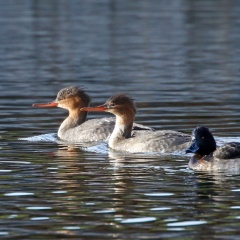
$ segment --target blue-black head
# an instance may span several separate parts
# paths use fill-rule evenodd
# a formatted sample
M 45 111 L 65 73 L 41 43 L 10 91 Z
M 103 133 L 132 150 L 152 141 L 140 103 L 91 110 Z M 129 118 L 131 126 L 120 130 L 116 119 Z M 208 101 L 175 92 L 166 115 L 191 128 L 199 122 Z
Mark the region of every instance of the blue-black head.
M 216 143 L 214 138 L 212 134 L 207 127 L 201 126 L 199 126 L 195 128 L 192 133 L 192 141 L 190 146 L 186 151 L 186 153 L 197 153 L 201 155 L 207 155 L 215 151 L 216 149 Z

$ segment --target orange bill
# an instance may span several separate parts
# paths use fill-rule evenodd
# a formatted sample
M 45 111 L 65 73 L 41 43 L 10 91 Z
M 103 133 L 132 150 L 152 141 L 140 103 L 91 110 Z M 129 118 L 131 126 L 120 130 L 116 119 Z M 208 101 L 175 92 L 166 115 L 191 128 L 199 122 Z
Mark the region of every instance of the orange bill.
M 106 106 L 102 105 L 95 107 L 87 107 L 81 108 L 81 111 L 100 111 L 98 112 L 106 111 L 108 108 Z
M 37 103 L 32 105 L 33 107 L 44 108 L 49 108 L 58 107 L 58 103 L 56 102 L 50 102 L 48 103 Z

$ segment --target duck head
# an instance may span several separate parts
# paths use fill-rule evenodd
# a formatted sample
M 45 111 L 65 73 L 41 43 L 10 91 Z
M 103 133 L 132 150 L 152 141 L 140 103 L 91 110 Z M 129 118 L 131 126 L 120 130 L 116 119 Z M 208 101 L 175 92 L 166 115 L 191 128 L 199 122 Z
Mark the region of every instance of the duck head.
M 91 99 L 90 98 L 83 89 L 73 86 L 72 86 L 60 90 L 57 95 L 56 100 L 48 103 L 38 103 L 31 105 L 34 107 L 43 108 L 47 108 L 58 107 L 66 109 L 70 111 L 72 110 L 79 109 L 83 107 L 85 107 L 89 105 Z
M 124 117 L 124 116 L 128 117 L 132 116 L 134 119 L 134 117 L 136 113 L 136 107 L 133 101 L 130 97 L 125 94 L 117 94 L 108 99 L 105 104 L 95 107 L 87 107 L 81 108 L 81 111 L 96 111 L 103 112 L 101 111 L 108 112 L 120 117 Z
M 192 141 L 190 146 L 186 151 L 186 153 L 197 153 L 201 155 L 207 155 L 215 151 L 216 149 L 216 143 L 214 138 L 212 134 L 207 127 L 201 126 L 199 126 L 195 128 L 192 133 Z

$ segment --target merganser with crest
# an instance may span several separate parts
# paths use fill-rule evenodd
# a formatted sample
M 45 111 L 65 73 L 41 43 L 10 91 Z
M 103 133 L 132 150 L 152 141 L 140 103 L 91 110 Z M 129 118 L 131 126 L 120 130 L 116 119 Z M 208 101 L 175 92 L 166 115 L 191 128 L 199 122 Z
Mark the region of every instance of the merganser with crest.
M 87 112 L 80 111 L 81 108 L 89 106 L 90 102 L 90 98 L 88 94 L 82 89 L 78 87 L 72 86 L 60 90 L 58 93 L 55 101 L 47 103 L 39 103 L 33 104 L 34 107 L 43 108 L 49 108 L 58 107 L 66 109 L 69 111 L 69 115 L 63 122 L 60 127 L 58 131 L 58 137 L 63 140 L 71 142 L 81 142 L 102 141 L 106 141 L 110 135 L 114 128 L 115 123 L 115 119 L 111 118 L 93 119 L 87 120 Z M 154 130 L 146 126 L 140 124 L 134 123 L 133 125 L 133 129 L 144 130 Z
M 132 131 L 132 127 L 134 120 L 136 112 L 136 108 L 134 103 L 132 99 L 128 96 L 124 94 L 117 94 L 109 99 L 106 103 L 97 107 L 85 107 L 80 110 L 85 111 L 99 111 L 110 112 L 116 116 L 116 121 L 114 129 L 108 141 L 109 147 L 115 150 L 121 151 L 125 151 L 134 153 L 153 152 L 169 153 L 177 151 L 184 151 L 189 144 L 191 139 L 190 135 L 182 133 L 175 131 L 168 130 L 158 131 Z

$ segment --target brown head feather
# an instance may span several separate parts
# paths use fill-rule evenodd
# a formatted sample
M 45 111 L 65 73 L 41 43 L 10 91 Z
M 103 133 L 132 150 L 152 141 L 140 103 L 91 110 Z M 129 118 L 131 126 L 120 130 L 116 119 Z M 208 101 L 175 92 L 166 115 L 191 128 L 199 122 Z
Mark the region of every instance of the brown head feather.
M 59 101 L 64 100 L 68 98 L 79 97 L 88 105 L 90 103 L 91 99 L 87 93 L 82 89 L 78 87 L 74 86 L 71 86 L 60 90 L 57 95 L 56 101 Z

